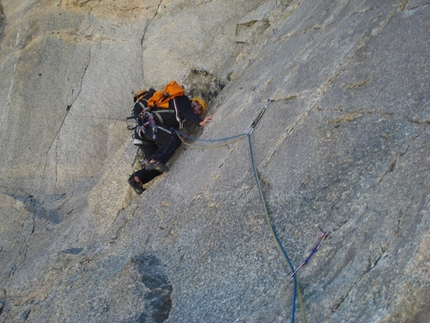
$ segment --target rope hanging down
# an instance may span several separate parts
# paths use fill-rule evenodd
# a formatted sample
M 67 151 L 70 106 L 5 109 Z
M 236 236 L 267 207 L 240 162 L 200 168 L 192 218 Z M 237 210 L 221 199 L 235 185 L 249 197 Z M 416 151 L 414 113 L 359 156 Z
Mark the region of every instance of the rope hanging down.
M 257 170 L 255 165 L 255 161 L 253 156 L 253 152 L 251 140 L 251 135 L 253 131 L 261 119 L 265 112 L 268 106 L 272 100 L 269 99 L 257 117 L 252 123 L 247 132 L 250 154 L 251 163 L 254 175 L 260 198 L 265 214 L 267 223 L 269 227 L 271 233 L 276 245 L 280 251 L 285 261 L 293 273 L 295 271 L 287 253 L 284 248 L 271 222 L 267 207 L 267 204 L 264 198 Z M 292 323 L 296 322 L 295 321 L 296 301 L 298 297 L 304 323 L 307 323 L 304 309 L 303 300 L 301 293 L 300 288 L 297 277 L 294 275 L 293 277 L 294 287 L 292 307 Z
M 262 205 L 265 213 L 266 220 L 275 243 L 291 271 L 290 275 L 293 279 L 294 285 L 294 289 L 292 307 L 292 323 L 295 323 L 296 302 L 298 298 L 302 315 L 302 319 L 304 323 L 307 322 L 304 308 L 303 299 L 300 289 L 299 283 L 296 274 L 304 265 L 306 265 L 314 253 L 321 247 L 322 243 L 329 234 L 323 231 L 318 240 L 318 241 L 308 257 L 303 261 L 299 267 L 295 270 L 293 265 L 278 236 L 271 222 L 266 202 L 264 198 L 257 170 L 255 164 L 251 139 L 251 135 L 265 113 L 269 105 L 273 101 L 269 98 L 257 117 L 253 121 L 246 132 L 235 136 L 212 140 L 206 140 L 186 135 L 176 130 L 175 131 L 183 143 L 194 148 L 208 149 L 217 148 L 237 141 L 247 136 L 248 140 L 252 169 Z M 216 142 L 223 142 L 222 144 L 207 146 L 198 146 L 194 144 L 186 143 L 183 138 L 187 138 L 193 140 L 207 142 L 211 143 Z

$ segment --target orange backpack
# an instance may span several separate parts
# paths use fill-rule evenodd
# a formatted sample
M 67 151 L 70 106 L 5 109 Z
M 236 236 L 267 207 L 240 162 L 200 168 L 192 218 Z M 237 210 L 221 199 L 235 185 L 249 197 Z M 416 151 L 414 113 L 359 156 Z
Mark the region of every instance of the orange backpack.
M 150 98 L 147 99 L 147 106 L 151 108 L 169 108 L 169 101 L 174 98 L 185 95 L 185 92 L 182 86 L 180 86 L 176 81 L 172 81 L 166 85 L 162 91 L 155 91 Z M 147 90 L 140 90 L 135 95 L 135 102 L 139 102 L 141 98 L 143 99 L 148 92 Z
M 141 112 L 149 112 L 147 108 L 151 108 L 149 110 L 161 108 L 165 111 L 159 110 L 156 112 L 154 111 L 155 114 L 161 122 L 163 122 L 162 117 L 157 113 L 164 112 L 171 112 L 176 114 L 176 118 L 180 126 L 180 129 L 182 129 L 184 121 L 180 117 L 175 101 L 174 101 L 174 109 L 169 110 L 169 101 L 177 97 L 186 95 L 185 94 L 184 88 L 175 81 L 172 81 L 166 85 L 162 91 L 156 91 L 151 88 L 148 90 L 144 89 L 135 93 L 134 98 L 135 103 L 132 112 L 132 118 L 140 118 Z

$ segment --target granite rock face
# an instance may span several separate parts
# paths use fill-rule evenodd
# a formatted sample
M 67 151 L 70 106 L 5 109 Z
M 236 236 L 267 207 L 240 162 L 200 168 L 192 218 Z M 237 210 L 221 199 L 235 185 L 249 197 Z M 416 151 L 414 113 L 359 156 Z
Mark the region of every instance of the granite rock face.
M 430 94 L 427 88 L 430 80 L 430 7 L 427 1 L 320 0 L 284 1 L 190 1 L 0 0 L 0 164 L 0 322 L 286 322 L 292 319 L 303 323 L 302 307 L 308 322 L 427 322 L 430 311 L 430 249 Z M 190 95 L 204 96 L 215 119 L 199 133 L 201 139 L 210 140 L 243 134 L 242 139 L 224 145 L 219 142 L 195 142 L 193 147 L 179 150 L 169 164 L 171 171 L 155 179 L 139 197 L 126 183 L 128 176 L 140 167 L 138 161 L 132 166 L 135 150 L 125 119 L 130 113 L 134 91 L 152 86 L 158 88 L 174 79 L 182 83 Z M 297 275 L 302 297 L 298 295 L 293 313 L 294 285 L 289 268 L 268 228 L 273 227 L 294 268 L 309 255 L 323 229 L 330 235 Z M 250 124 L 258 116 L 268 99 L 272 100 L 253 133 L 246 135 Z M 251 165 L 255 166 L 268 212 L 266 216 Z

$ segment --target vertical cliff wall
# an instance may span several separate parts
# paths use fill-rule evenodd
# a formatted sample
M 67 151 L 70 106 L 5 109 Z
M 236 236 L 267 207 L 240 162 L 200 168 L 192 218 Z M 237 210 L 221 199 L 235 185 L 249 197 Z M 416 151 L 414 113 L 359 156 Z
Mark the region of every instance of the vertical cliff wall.
M 430 7 L 427 1 L 309 1 L 108 1 L 22 1 L 1 0 L 0 5 L 0 111 L 1 115 L 0 146 L 0 322 L 272 322 L 303 321 L 302 308 L 308 322 L 426 322 L 429 311 L 429 166 L 429 43 Z M 135 150 L 124 120 L 131 108 L 133 91 L 150 86 L 160 87 L 174 78 L 182 83 L 189 92 L 204 95 L 215 118 L 200 135 L 206 141 L 245 133 L 268 99 L 273 99 L 251 136 L 212 150 L 211 143 L 195 143 L 207 147 L 180 149 L 170 163 L 170 172 L 157 178 L 143 195 L 136 196 L 125 180 L 139 165 L 131 166 Z M 296 294 L 288 266 L 271 235 L 269 226 L 273 227 L 294 268 L 310 254 L 322 229 L 330 235 L 296 277 L 302 295 Z M 251 165 L 256 167 L 269 214 L 266 218 Z M 251 161 L 249 138 L 254 153 Z

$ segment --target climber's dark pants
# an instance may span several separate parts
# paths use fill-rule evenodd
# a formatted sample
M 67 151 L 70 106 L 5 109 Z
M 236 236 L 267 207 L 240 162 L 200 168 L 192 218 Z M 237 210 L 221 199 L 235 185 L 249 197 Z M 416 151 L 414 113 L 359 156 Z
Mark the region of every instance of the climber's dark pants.
M 143 144 L 138 146 L 140 146 L 145 156 L 149 161 L 151 159 L 165 163 L 172 157 L 174 153 L 180 146 L 182 142 L 172 128 L 167 127 L 163 125 L 164 126 L 159 126 L 154 139 L 152 128 L 146 126 L 144 134 L 135 132 L 135 138 L 143 140 Z M 157 170 L 147 170 L 144 168 L 131 175 L 133 176 L 137 176 L 142 184 L 146 184 L 156 177 L 163 174 Z
M 152 142 L 158 147 L 152 154 L 148 156 L 149 160 L 153 159 L 161 162 L 165 164 L 173 155 L 175 151 L 179 148 L 182 143 L 181 141 L 173 129 L 165 126 L 158 126 L 155 135 L 155 139 L 153 136 L 154 133 L 151 127 L 146 127 L 145 132 L 142 137 L 142 133 L 135 133 L 135 138 L 142 139 L 145 143 Z M 144 151 L 146 157 L 151 148 L 152 147 L 147 145 L 147 147 L 142 146 L 142 150 Z

